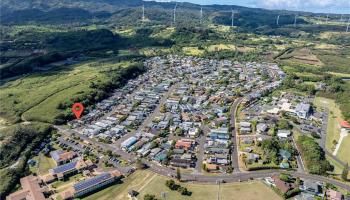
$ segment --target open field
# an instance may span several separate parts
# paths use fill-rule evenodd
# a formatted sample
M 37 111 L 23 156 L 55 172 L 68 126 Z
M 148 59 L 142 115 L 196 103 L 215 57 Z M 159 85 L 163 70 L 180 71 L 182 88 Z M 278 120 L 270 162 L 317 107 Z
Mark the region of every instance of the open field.
M 347 163 L 350 163 L 350 136 L 346 136 L 343 140 L 340 147 L 338 152 L 337 155 L 338 158 Z
M 197 47 L 183 47 L 182 50 L 185 55 L 198 56 L 200 56 L 204 54 L 204 50 L 201 50 Z
M 332 153 L 335 146 L 333 143 L 334 139 L 337 142 L 340 136 L 340 127 L 339 125 L 342 120 L 342 117 L 341 112 L 339 108 L 336 104 L 334 100 L 329 99 L 321 97 L 316 97 L 314 103 L 317 107 L 322 108 L 322 107 L 330 109 L 329 110 L 329 114 L 327 131 L 326 144 L 326 148 Z M 340 150 L 342 149 L 341 147 Z
M 12 81 L 10 81 L 0 87 L 0 104 L 1 116 L 10 121 L 22 117 L 22 119 L 30 121 L 34 120 L 52 123 L 57 115 L 62 114 L 62 110 L 57 109 L 57 105 L 73 98 L 76 98 L 90 93 L 94 90 L 88 86 L 93 82 L 103 83 L 110 80 L 102 70 L 109 70 L 128 65 L 128 63 L 115 63 L 111 62 L 102 64 L 98 61 L 91 61 L 70 66 L 65 67 L 55 70 L 49 72 L 37 73 Z
M 216 51 L 227 50 L 236 50 L 236 46 L 232 44 L 218 44 L 216 45 L 211 45 L 206 49 L 210 52 Z
M 157 38 L 165 39 L 170 38 L 175 31 L 175 28 L 173 27 L 168 27 L 158 32 L 151 35 L 150 37 Z
M 344 78 L 350 78 L 350 74 L 346 73 L 339 73 L 333 72 L 329 72 L 329 74 L 339 77 Z
M 280 57 L 281 60 L 286 60 L 300 64 L 305 64 L 317 66 L 323 66 L 324 64 L 310 49 L 306 48 L 297 48 L 290 51 L 289 51 L 282 55 Z
M 92 200 L 97 199 L 101 200 L 116 199 L 121 200 L 128 199 L 127 192 L 131 189 L 135 190 L 139 192 L 138 199 L 143 199 L 144 194 L 154 194 L 159 199 L 161 199 L 161 192 L 167 192 L 167 200 L 177 200 L 179 199 L 184 200 L 188 199 L 199 200 L 212 200 L 217 199 L 219 185 L 179 183 L 183 186 L 187 187 L 192 193 L 191 197 L 183 196 L 176 191 L 172 191 L 165 186 L 165 183 L 168 178 L 153 173 L 149 171 L 138 171 L 129 177 L 125 178 L 123 184 L 114 185 L 90 196 L 83 199 L 86 200 Z M 268 199 L 272 200 L 277 199 L 282 199 L 276 193 L 261 182 L 257 181 L 252 181 L 252 182 L 221 184 L 220 189 L 220 199 L 226 199 L 259 200 Z
M 38 174 L 39 174 L 43 175 L 48 173 L 49 169 L 51 169 L 55 167 L 56 167 L 56 165 L 53 159 L 42 154 L 39 154 L 38 159 Z

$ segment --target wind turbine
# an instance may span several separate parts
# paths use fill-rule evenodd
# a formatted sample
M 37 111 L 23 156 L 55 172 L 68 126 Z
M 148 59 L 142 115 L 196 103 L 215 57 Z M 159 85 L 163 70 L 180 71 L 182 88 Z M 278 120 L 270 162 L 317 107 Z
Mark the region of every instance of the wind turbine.
M 176 16 L 177 2 L 176 4 L 173 11 L 173 21 L 175 24 L 176 20 Z
M 146 21 L 145 20 L 145 8 L 143 4 L 142 9 L 142 22 Z
M 347 25 L 346 32 L 350 31 L 349 30 L 350 22 L 350 17 L 349 17 Z
M 344 21 L 343 20 L 343 14 L 341 14 L 340 22 Z
M 238 13 L 236 10 L 231 9 L 231 27 L 235 26 L 232 24 L 234 24 L 235 14 Z
M 326 19 L 326 25 L 328 23 L 329 15 L 330 14 L 327 14 Z
M 294 21 L 294 27 L 296 27 L 298 14 L 295 14 Z
M 276 23 L 278 27 L 279 25 L 279 23 L 280 15 L 278 15 L 277 18 Z
M 201 5 L 200 14 L 200 24 L 202 24 L 203 20 L 202 22 L 203 18 L 203 7 Z

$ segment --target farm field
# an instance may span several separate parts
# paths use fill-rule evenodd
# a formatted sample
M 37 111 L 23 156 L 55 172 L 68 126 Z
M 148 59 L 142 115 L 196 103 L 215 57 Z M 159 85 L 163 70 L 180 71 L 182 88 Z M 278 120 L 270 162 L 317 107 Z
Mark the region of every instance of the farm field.
M 123 184 L 117 184 L 103 190 L 83 199 L 86 200 L 92 200 L 97 199 L 106 200 L 111 198 L 120 200 L 128 198 L 127 194 L 130 189 L 140 192 L 137 198 L 142 199 L 145 194 L 153 194 L 159 199 L 161 199 L 161 192 L 167 192 L 167 200 L 176 200 L 180 199 L 184 200 L 188 199 L 199 200 L 212 200 L 217 199 L 218 191 L 219 187 L 217 185 L 195 184 L 179 183 L 183 186 L 188 188 L 192 193 L 191 197 L 183 196 L 176 191 L 172 191 L 165 186 L 165 183 L 168 178 L 153 173 L 149 171 L 138 171 L 129 177 L 125 178 Z M 251 200 L 268 199 L 273 200 L 282 199 L 276 193 L 261 182 L 257 181 L 251 181 L 253 182 L 236 183 L 222 184 L 220 187 L 220 199 L 232 199 L 233 195 L 237 199 Z

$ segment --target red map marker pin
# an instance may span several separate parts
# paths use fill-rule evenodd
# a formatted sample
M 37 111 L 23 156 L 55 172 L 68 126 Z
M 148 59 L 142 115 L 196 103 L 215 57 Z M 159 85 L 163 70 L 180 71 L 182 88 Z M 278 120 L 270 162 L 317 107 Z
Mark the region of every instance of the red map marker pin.
M 72 111 L 75 115 L 77 119 L 80 119 L 80 117 L 84 109 L 84 106 L 80 103 L 74 103 L 72 107 Z

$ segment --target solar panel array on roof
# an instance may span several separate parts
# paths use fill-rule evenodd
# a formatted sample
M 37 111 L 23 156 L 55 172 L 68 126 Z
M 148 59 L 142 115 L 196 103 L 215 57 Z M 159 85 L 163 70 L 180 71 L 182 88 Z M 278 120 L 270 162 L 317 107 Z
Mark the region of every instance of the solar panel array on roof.
M 71 162 L 57 167 L 53 169 L 53 171 L 55 174 L 60 173 L 61 173 L 74 169 L 77 163 L 77 161 L 73 161 L 75 162 Z
M 97 176 L 86 180 L 78 183 L 74 185 L 75 192 L 76 191 L 81 191 L 86 189 L 90 187 L 105 181 L 105 180 L 109 180 L 107 179 L 111 178 L 111 174 L 109 173 L 104 173 L 102 174 Z

